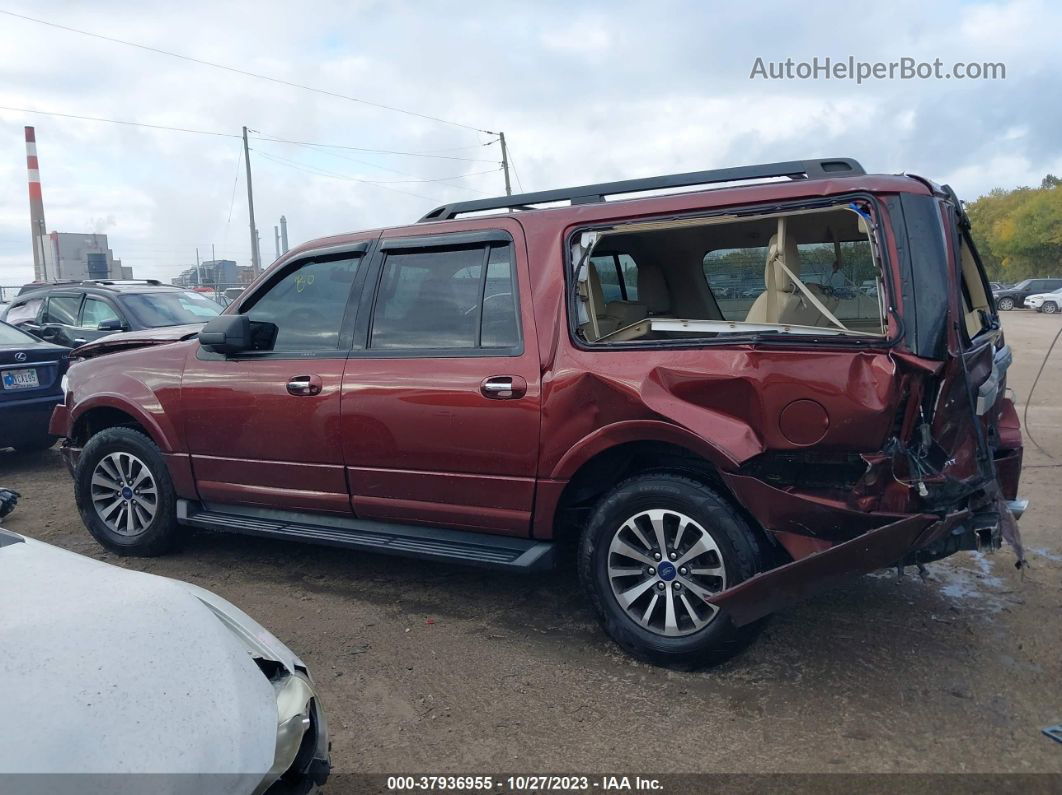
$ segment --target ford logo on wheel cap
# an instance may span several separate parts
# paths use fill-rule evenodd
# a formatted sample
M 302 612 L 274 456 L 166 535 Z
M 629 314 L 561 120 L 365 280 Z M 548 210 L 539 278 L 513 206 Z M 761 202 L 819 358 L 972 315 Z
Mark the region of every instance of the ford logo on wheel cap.
M 676 570 L 674 565 L 670 562 L 664 561 L 659 564 L 658 571 L 660 578 L 665 581 L 670 581 L 674 579 L 676 575 Z

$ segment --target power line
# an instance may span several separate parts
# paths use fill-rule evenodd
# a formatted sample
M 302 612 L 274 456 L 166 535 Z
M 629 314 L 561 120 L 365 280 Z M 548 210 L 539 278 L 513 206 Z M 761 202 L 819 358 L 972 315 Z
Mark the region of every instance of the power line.
M 119 120 L 107 118 L 0 105 L 0 110 L 19 112 L 97 122 L 147 128 L 165 131 L 171 131 L 220 137 L 241 138 L 240 134 L 171 126 L 125 120 Z M 492 163 L 497 161 L 486 159 L 466 158 L 434 154 L 430 152 L 412 152 L 370 148 L 283 139 L 258 135 L 254 136 L 256 140 L 283 143 L 320 148 L 342 149 L 372 153 L 419 157 L 467 162 Z
M 258 150 L 254 150 L 262 157 L 297 170 L 321 176 L 373 185 L 378 187 L 429 201 L 436 201 L 436 199 L 385 185 L 372 181 L 334 173 L 308 166 Z
M 171 57 L 278 84 L 349 101 L 469 130 L 493 135 L 491 131 L 462 123 L 363 99 L 278 78 L 165 50 L 147 45 L 120 39 L 55 23 L 6 10 L 0 8 L 0 14 L 82 35 Z
M 377 149 L 345 145 L 331 144 L 295 140 L 259 135 L 255 135 L 254 139 L 269 142 L 283 143 L 320 148 L 345 150 L 416 157 L 420 157 L 480 163 L 493 163 L 498 161 L 486 159 L 468 158 L 435 154 L 427 152 L 414 152 L 393 150 Z
M 44 111 L 32 109 L 6 106 L 0 106 L 0 110 L 28 113 L 99 122 L 108 123 L 170 131 L 221 137 L 240 138 L 240 135 L 216 131 L 210 131 L 130 121 L 78 115 L 51 111 Z M 1 10 L 0 13 L 6 13 Z

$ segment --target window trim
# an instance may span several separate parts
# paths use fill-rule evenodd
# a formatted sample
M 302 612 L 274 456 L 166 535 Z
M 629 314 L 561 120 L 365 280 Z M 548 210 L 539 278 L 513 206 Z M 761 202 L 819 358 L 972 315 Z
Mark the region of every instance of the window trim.
M 264 359 L 277 360 L 344 359 L 350 356 L 361 300 L 365 290 L 367 273 L 371 267 L 377 241 L 373 239 L 335 246 L 310 250 L 289 261 L 275 271 L 251 293 L 244 296 L 238 305 L 230 304 L 234 308 L 231 314 L 245 314 L 252 309 L 258 300 L 291 272 L 311 263 L 347 259 L 356 254 L 360 255 L 358 272 L 351 284 L 342 316 L 338 343 L 336 349 L 305 351 L 290 350 L 276 351 L 250 351 L 233 354 L 222 354 L 204 350 L 200 345 L 196 355 L 199 360 L 255 361 Z M 221 313 L 225 315 L 230 307 L 226 307 Z
M 520 277 L 515 240 L 506 229 L 485 229 L 445 234 L 384 239 L 373 254 L 370 267 L 374 272 L 368 277 L 374 287 L 364 291 L 367 296 L 359 313 L 352 358 L 387 359 L 517 358 L 525 353 L 525 340 L 520 289 Z M 478 314 L 477 344 L 482 333 L 482 304 L 490 253 L 495 242 L 510 248 L 510 269 L 514 310 L 517 322 L 517 344 L 506 348 L 426 348 L 374 349 L 370 347 L 372 329 L 388 252 L 441 251 L 457 248 L 483 248 L 483 257 Z

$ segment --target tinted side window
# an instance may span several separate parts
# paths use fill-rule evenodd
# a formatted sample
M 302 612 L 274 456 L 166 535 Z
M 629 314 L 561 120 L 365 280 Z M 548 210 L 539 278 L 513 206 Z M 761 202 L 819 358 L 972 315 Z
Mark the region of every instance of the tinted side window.
M 513 348 L 519 341 L 511 250 L 508 246 L 480 247 L 470 248 L 389 253 L 384 260 L 373 318 L 369 347 L 377 350 L 400 349 L 446 349 Z
M 361 254 L 349 258 L 306 262 L 288 272 L 276 282 L 245 312 L 253 322 L 271 323 L 277 327 L 277 337 L 272 349 L 276 351 L 317 351 L 338 349 L 342 323 L 352 286 L 362 259 Z
M 41 322 L 77 326 L 77 318 L 82 296 L 57 295 L 48 297 L 46 310 Z
M 93 329 L 96 329 L 101 322 L 120 319 L 118 314 L 106 301 L 92 297 L 86 296 L 85 302 L 82 308 L 82 314 L 81 327 Z

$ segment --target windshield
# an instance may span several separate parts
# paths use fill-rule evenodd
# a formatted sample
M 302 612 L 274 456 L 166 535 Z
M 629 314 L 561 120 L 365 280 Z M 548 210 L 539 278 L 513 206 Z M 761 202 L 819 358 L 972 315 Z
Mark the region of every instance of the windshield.
M 150 293 L 130 294 L 122 296 L 121 301 L 128 312 L 144 327 L 158 327 L 205 322 L 221 312 L 222 307 L 204 295 L 190 291 L 163 291 Z
M 23 346 L 34 343 L 39 343 L 40 340 L 16 328 L 5 323 L 0 322 L 0 345 L 6 345 Z

